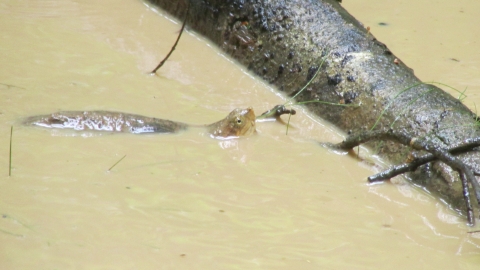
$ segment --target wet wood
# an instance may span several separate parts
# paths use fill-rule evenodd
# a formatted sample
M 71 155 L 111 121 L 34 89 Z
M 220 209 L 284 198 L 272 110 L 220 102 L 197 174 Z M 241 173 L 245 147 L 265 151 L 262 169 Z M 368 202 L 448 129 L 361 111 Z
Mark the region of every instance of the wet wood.
M 306 90 L 296 97 L 297 101 L 322 101 L 326 103 L 310 103 L 305 105 L 312 111 L 346 132 L 356 133 L 373 129 L 393 128 L 407 132 L 409 136 L 425 138 L 436 147 L 445 148 L 480 135 L 477 129 L 476 116 L 458 100 L 433 85 L 422 84 L 411 69 L 397 56 L 365 29 L 362 24 L 345 11 L 337 1 L 328 0 L 256 1 L 233 0 L 229 1 L 217 0 L 206 1 L 192 0 L 180 1 L 150 0 L 176 17 L 184 19 L 187 3 L 191 6 L 188 16 L 187 25 L 216 43 L 224 52 L 287 95 L 295 95 L 313 76 L 320 66 L 322 59 L 327 57 L 319 75 Z M 453 179 L 444 179 L 444 174 L 433 166 L 423 166 L 408 175 L 414 183 L 438 195 L 458 211 L 466 213 L 462 183 Z M 394 162 L 402 162 L 409 154 L 409 149 L 397 143 L 381 141 L 370 144 L 379 154 Z M 457 156 L 476 172 L 480 169 L 477 161 L 480 155 L 474 151 Z M 350 107 L 329 105 L 341 103 L 359 105 Z

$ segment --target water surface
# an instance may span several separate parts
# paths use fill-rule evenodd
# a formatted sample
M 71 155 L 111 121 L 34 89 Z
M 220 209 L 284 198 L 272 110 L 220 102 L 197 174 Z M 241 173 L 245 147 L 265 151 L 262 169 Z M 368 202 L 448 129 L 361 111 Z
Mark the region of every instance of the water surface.
M 2 61 L 0 72 L 0 225 L 0 269 L 7 269 L 160 269 L 290 269 L 407 268 L 477 269 L 480 262 L 480 235 L 467 233 L 466 221 L 432 196 L 397 179 L 381 185 L 368 185 L 365 178 L 377 170 L 367 163 L 320 148 L 317 141 L 342 141 L 343 135 L 327 124 L 297 108 L 298 114 L 292 118 L 288 136 L 284 124 L 258 123 L 258 134 L 245 139 L 222 141 L 212 139 L 197 129 L 174 135 L 135 135 L 61 132 L 20 126 L 19 122 L 23 117 L 63 110 L 115 110 L 196 124 L 212 123 L 222 118 L 234 108 L 251 106 L 259 113 L 285 101 L 266 84 L 254 78 L 193 32 L 185 34 L 172 57 L 155 77 L 147 74 L 170 49 L 180 28 L 179 23 L 139 1 L 52 1 L 3 0 L 0 4 L 0 57 Z M 479 56 L 473 54 L 479 42 L 477 4 L 472 1 L 459 1 L 445 5 L 423 1 L 407 6 L 401 1 L 370 1 L 370 5 L 344 2 L 347 8 L 363 22 L 424 80 L 437 80 L 459 88 L 468 87 L 466 104 L 471 107 L 480 100 Z M 10 125 L 14 125 L 12 177 L 7 177 Z M 109 172 L 108 168 L 124 156 L 123 160 Z M 428 17 L 418 13 L 428 9 Z

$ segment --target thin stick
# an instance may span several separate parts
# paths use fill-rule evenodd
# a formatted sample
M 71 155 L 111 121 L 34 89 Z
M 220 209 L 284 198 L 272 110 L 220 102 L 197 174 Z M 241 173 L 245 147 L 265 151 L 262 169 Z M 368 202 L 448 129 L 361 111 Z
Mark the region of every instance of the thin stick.
M 290 125 L 289 125 L 291 117 L 292 114 L 289 114 L 289 116 L 286 128 L 286 133 L 284 134 L 288 135 L 288 130 Z
M 293 109 L 288 109 L 283 105 L 276 105 L 271 109 L 261 114 L 260 116 L 256 117 L 256 120 L 259 120 L 267 118 L 279 118 L 281 115 L 286 114 L 295 115 L 296 113 L 297 112 Z
M 107 170 L 108 171 L 110 171 L 119 163 L 127 156 L 125 155 L 120 159 Z
M 389 169 L 377 174 L 368 177 L 369 182 L 374 182 L 383 181 L 394 177 L 400 174 L 416 170 L 420 166 L 438 159 L 432 154 L 427 154 L 416 158 L 411 162 L 393 166 Z M 480 146 L 480 138 L 474 138 L 466 140 L 457 146 L 446 148 L 446 150 L 453 155 L 456 155 L 470 151 L 473 151 L 473 149 Z M 475 175 L 479 175 L 478 172 L 473 171 Z
M 13 130 L 13 126 L 11 126 L 10 141 L 9 159 L 9 178 L 11 175 L 11 169 L 12 165 L 11 167 L 12 161 L 12 146 Z
M 12 88 L 17 88 L 27 90 L 25 88 L 13 85 L 8 84 L 0 83 L 0 85 L 3 85 L 7 87 L 7 89 Z
M 156 72 L 159 68 L 163 66 L 163 65 L 167 60 L 173 52 L 175 49 L 184 30 L 188 16 L 189 9 L 190 5 L 188 3 L 187 8 L 185 18 L 182 25 L 181 29 L 176 41 L 170 51 L 167 55 L 157 66 L 150 74 L 156 74 Z

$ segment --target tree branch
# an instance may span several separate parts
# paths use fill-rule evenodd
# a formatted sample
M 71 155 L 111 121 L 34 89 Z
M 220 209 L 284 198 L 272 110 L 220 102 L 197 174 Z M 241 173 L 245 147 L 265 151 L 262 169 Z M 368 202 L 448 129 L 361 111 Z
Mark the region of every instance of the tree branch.
M 472 189 L 478 204 L 480 207 L 480 185 L 475 177 L 474 171 L 462 161 L 453 155 L 465 152 L 470 151 L 474 148 L 480 146 L 480 138 L 472 138 L 457 146 L 448 148 L 442 148 L 435 145 L 426 139 L 413 137 L 407 133 L 402 131 L 395 131 L 390 129 L 388 130 L 367 131 L 356 135 L 352 135 L 342 142 L 338 144 L 322 144 L 334 149 L 345 150 L 349 150 L 361 144 L 374 140 L 384 140 L 393 141 L 410 147 L 416 150 L 421 150 L 429 152 L 429 154 L 416 158 L 411 162 L 399 165 L 379 174 L 369 177 L 369 181 L 377 181 L 390 178 L 399 174 L 414 170 L 418 167 L 424 164 L 435 160 L 439 160 L 443 162 L 459 173 L 462 185 L 462 191 L 466 206 L 468 224 L 475 225 L 474 212 L 471 202 L 468 183 L 472 184 Z
M 186 13 L 183 23 L 176 41 L 175 42 L 173 46 L 165 58 L 158 64 L 156 68 L 152 70 L 150 74 L 156 74 L 156 72 L 159 68 L 163 66 L 163 65 L 168 59 L 175 49 L 184 30 L 188 16 L 189 9 L 190 5 L 188 3 Z

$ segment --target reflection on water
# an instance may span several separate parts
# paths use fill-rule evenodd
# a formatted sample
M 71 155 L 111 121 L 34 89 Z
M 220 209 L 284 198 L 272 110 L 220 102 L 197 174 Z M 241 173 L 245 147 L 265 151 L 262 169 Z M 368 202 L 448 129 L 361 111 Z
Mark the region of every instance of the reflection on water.
M 0 166 L 0 263 L 1 269 L 61 269 L 78 267 L 118 269 L 129 268 L 151 269 L 166 268 L 224 269 L 269 268 L 299 269 L 381 267 L 394 264 L 400 268 L 476 268 L 479 263 L 479 234 L 469 234 L 463 220 L 437 200 L 398 179 L 386 184 L 368 185 L 365 178 L 375 170 L 361 161 L 321 148 L 316 141 L 339 141 L 343 137 L 332 128 L 298 109 L 286 136 L 286 126 L 276 123 L 258 123 L 256 135 L 238 140 L 215 140 L 195 128 L 180 134 L 139 136 L 130 134 L 83 136 L 20 126 L 17 121 L 27 116 L 62 110 L 112 110 L 152 116 L 195 124 L 211 123 L 221 119 L 234 108 L 252 106 L 258 113 L 283 102 L 269 87 L 248 75 L 192 33 L 185 34 L 169 62 L 154 77 L 146 74 L 171 47 L 181 25 L 163 17 L 137 1 L 125 1 L 120 5 L 113 1 L 49 1 L 48 5 L 27 1 L 6 0 L 0 6 L 1 41 L 0 97 Z M 8 143 L 10 125 L 15 125 L 12 177 L 8 177 Z M 123 159 L 111 171 L 107 170 L 124 155 Z

